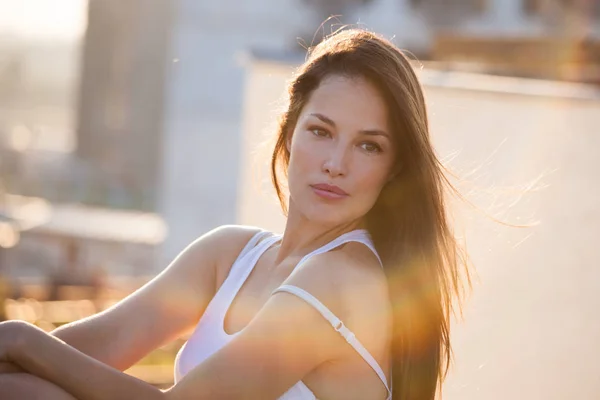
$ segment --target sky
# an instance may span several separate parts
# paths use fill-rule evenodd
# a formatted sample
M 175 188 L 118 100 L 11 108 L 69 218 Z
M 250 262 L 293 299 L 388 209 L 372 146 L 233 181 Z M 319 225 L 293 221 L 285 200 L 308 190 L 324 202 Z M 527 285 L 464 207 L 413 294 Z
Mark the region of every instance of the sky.
M 0 35 L 6 35 L 15 36 L 21 39 L 32 40 L 71 41 L 80 38 L 83 34 L 86 22 L 87 0 L 0 0 Z

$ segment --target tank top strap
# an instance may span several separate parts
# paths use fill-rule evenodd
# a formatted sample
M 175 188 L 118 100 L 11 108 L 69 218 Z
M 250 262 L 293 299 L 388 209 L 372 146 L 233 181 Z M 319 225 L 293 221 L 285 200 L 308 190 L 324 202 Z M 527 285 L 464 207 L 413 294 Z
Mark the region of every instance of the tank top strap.
M 388 395 L 386 400 L 391 400 L 392 390 L 388 383 L 386 376 L 379 364 L 366 348 L 362 344 L 350 329 L 346 327 L 342 321 L 322 303 L 310 293 L 296 286 L 290 285 L 282 285 L 275 290 L 272 294 L 279 292 L 286 292 L 294 295 L 302 299 L 314 308 L 330 323 L 334 330 L 340 334 L 346 341 L 363 359 L 373 370 L 377 375 L 387 390 Z
M 246 244 L 239 254 L 235 261 L 236 262 L 242 258 L 249 252 L 263 239 L 268 236 L 273 235 L 272 233 L 261 229 L 261 230 L 254 235 L 252 237 Z
M 262 254 L 267 250 L 275 243 L 281 239 L 280 235 L 275 234 L 267 231 L 261 231 L 256 234 L 246 245 L 232 266 L 228 276 L 225 280 L 220 291 L 226 299 L 224 304 L 227 309 L 230 303 L 235 297 L 255 266 Z
M 302 258 L 298 264 L 299 265 L 306 261 L 315 255 L 327 252 L 349 242 L 360 242 L 367 246 L 374 254 L 377 258 L 381 266 L 383 266 L 382 262 L 378 254 L 367 230 L 363 229 L 358 229 L 346 233 L 339 236 L 330 242 L 319 248 L 309 253 Z

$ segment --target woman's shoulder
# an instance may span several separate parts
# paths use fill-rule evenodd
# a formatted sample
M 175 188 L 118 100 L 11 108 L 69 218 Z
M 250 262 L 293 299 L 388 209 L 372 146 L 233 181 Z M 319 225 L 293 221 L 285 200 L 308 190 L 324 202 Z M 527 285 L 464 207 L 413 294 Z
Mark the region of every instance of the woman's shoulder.
M 387 277 L 381 266 L 377 257 L 366 245 L 356 242 L 351 242 L 338 249 L 313 256 L 296 269 L 286 283 L 298 286 L 305 289 L 328 305 L 341 318 L 363 320 L 373 316 L 373 310 L 382 315 L 382 311 L 389 309 L 389 299 Z
M 243 225 L 221 225 L 207 232 L 195 240 L 192 244 L 193 245 L 197 243 L 209 243 L 213 246 L 219 247 L 223 246 L 231 248 L 243 243 L 244 245 L 255 235 L 260 232 L 264 232 L 265 231 L 258 227 Z
M 377 256 L 368 246 L 363 243 L 357 242 L 349 242 L 336 249 L 311 256 L 298 271 L 299 274 L 305 275 L 305 279 L 312 280 L 311 278 L 317 276 L 319 282 L 329 282 L 329 284 L 335 286 L 340 290 L 354 290 L 355 287 L 373 286 L 375 291 L 387 290 L 387 278 Z M 318 270 L 319 274 L 313 274 Z M 305 273 L 301 273 L 304 269 Z
M 236 225 L 222 225 L 211 230 L 198 237 L 189 244 L 180 254 L 178 258 L 186 258 L 193 264 L 197 264 L 195 259 L 210 260 L 219 264 L 223 260 L 227 260 L 232 257 L 235 258 L 238 254 L 253 236 L 262 231 L 260 228 L 250 226 Z
M 222 282 L 228 274 L 232 265 L 244 248 L 255 235 L 265 231 L 259 227 L 243 225 L 223 225 L 213 229 L 196 240 L 204 242 L 201 247 L 211 252 L 213 258 L 216 262 L 216 276 L 217 282 Z
M 189 247 L 198 247 L 209 248 L 211 252 L 228 257 L 238 254 L 251 239 L 257 234 L 265 231 L 260 228 L 252 226 L 240 225 L 221 225 L 202 235 L 193 242 Z
M 249 225 L 231 224 L 226 224 L 218 226 L 210 231 L 213 234 L 234 234 L 232 235 L 241 234 L 254 234 L 260 231 L 265 231 L 262 228 L 254 226 Z
M 391 336 L 392 316 L 387 280 L 386 276 L 377 258 L 369 248 L 363 244 L 351 242 L 336 250 L 315 255 L 298 267 L 286 281 L 285 284 L 299 287 L 314 296 L 350 329 L 366 349 L 380 362 L 385 358 Z M 354 349 L 348 349 L 347 356 L 354 359 L 356 355 Z
M 388 277 L 380 263 L 378 256 L 374 254 L 372 250 L 362 243 L 350 242 L 337 252 L 333 252 L 329 257 L 337 257 L 336 270 L 332 272 L 341 283 L 338 290 L 347 324 L 362 341 L 372 349 L 384 349 L 379 346 L 389 339 L 386 334 L 391 326 L 391 305 L 389 293 Z

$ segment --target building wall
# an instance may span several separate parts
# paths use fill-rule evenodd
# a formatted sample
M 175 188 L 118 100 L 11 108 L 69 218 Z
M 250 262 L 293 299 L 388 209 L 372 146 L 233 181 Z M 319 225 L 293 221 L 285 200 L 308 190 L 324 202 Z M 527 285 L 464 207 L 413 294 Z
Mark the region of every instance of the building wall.
M 156 209 L 156 184 L 160 170 L 162 125 L 166 62 L 165 57 L 171 24 L 169 3 L 161 0 L 149 1 L 91 1 L 88 12 L 88 25 L 85 41 L 78 110 L 77 157 L 79 169 L 86 171 L 78 185 L 85 186 L 88 191 L 101 193 L 96 197 L 85 200 L 96 205 L 114 207 L 141 209 L 152 211 Z
M 454 181 L 461 193 L 480 209 L 475 209 L 455 200 L 451 201 L 457 232 L 465 241 L 477 274 L 472 294 L 465 309 L 464 322 L 454 325 L 455 365 L 444 389 L 446 399 L 593 398 L 600 390 L 595 354 L 599 352 L 600 321 L 596 317 L 599 306 L 600 276 L 597 266 L 600 253 L 595 239 L 600 236 L 600 170 L 598 125 L 600 113 L 600 91 L 591 87 L 540 81 L 425 70 L 419 72 L 425 91 L 433 140 L 439 155 L 459 178 Z M 283 232 L 284 222 L 269 181 L 268 166 L 270 148 L 257 150 L 264 141 L 273 135 L 273 119 L 287 80 L 294 65 L 254 60 L 247 66 L 243 128 L 243 156 L 239 170 L 241 191 L 238 200 L 238 223 Z M 523 228 L 505 226 L 492 218 L 514 225 L 528 225 Z
M 109 201 L 118 206 L 133 204 L 162 213 L 172 232 L 164 245 L 163 265 L 167 263 L 191 241 L 212 228 L 235 221 L 239 183 L 241 130 L 244 76 L 240 60 L 248 49 L 258 48 L 278 52 L 301 48 L 298 41 L 310 46 L 313 37 L 323 33 L 318 28 L 324 17 L 302 0 L 212 1 L 180 0 L 172 2 L 156 0 L 150 8 L 132 0 L 125 6 L 119 3 L 118 28 L 112 29 L 108 22 L 90 20 L 90 35 L 100 44 L 110 41 L 115 46 L 95 53 L 88 47 L 82 93 L 79 153 L 86 168 L 89 163 L 93 172 L 100 171 L 97 181 L 113 187 Z M 433 28 L 444 14 L 425 7 L 434 0 L 373 0 L 364 6 L 348 8 L 340 23 L 361 23 L 394 39 L 401 46 L 417 50 L 429 47 L 438 30 Z M 522 17 L 520 0 L 489 0 L 482 9 L 458 20 L 443 24 L 446 28 L 478 34 L 515 34 L 536 32 L 532 20 Z M 92 2 L 110 15 L 116 8 L 115 2 Z M 114 83 L 103 74 L 114 73 Z M 112 38 L 100 32 L 115 34 Z
M 176 3 L 176 11 L 169 57 L 171 61 L 166 100 L 166 117 L 164 128 L 160 201 L 159 209 L 169 225 L 170 234 L 164 246 L 164 259 L 166 263 L 195 238 L 217 226 L 234 222 L 238 194 L 241 127 L 240 120 L 244 74 L 240 59 L 249 48 L 264 48 L 282 51 L 294 46 L 298 31 L 309 18 L 306 7 L 295 0 L 276 1 L 266 0 L 247 2 L 230 1 L 214 2 L 201 2 L 194 0 L 181 0 Z
M 584 6 L 571 13 L 559 1 L 503 0 L 461 0 L 450 2 L 442 0 L 373 0 L 363 7 L 356 8 L 342 18 L 342 22 L 362 25 L 393 38 L 398 45 L 413 51 L 426 53 L 436 35 L 442 35 L 447 32 L 489 36 L 528 36 L 559 35 L 591 36 L 600 37 L 600 7 L 590 4 L 596 10 L 587 10 Z

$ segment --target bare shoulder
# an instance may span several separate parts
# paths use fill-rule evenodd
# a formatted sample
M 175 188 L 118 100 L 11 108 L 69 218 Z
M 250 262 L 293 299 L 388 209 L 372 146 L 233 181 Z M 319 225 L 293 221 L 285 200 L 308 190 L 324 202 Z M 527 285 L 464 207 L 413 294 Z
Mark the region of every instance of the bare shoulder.
M 376 353 L 383 350 L 389 338 L 387 334 L 391 325 L 391 306 L 389 298 L 387 278 L 377 258 L 369 248 L 362 244 L 351 242 L 336 250 L 317 255 L 312 257 L 296 269 L 285 283 L 300 287 L 309 292 L 323 303 L 351 329 L 367 348 L 373 349 Z M 372 329 L 375 325 L 379 329 Z
M 202 293 L 203 303 L 206 295 L 212 296 L 217 289 L 219 280 L 222 275 L 228 273 L 223 271 L 224 267 L 232 264 L 236 257 L 253 235 L 260 232 L 260 228 L 232 225 L 224 225 L 209 231 L 193 241 L 185 248 L 177 256 L 164 271 L 154 279 L 158 282 L 162 282 L 170 287 L 179 288 L 190 285 L 192 292 Z
M 252 236 L 261 231 L 261 229 L 257 227 L 241 225 L 222 225 L 210 231 L 196 239 L 194 243 L 200 241 L 209 242 L 213 245 L 225 246 L 234 242 L 247 242 Z
M 211 257 L 215 262 L 215 277 L 218 287 L 227 275 L 233 263 L 243 249 L 253 236 L 262 231 L 259 227 L 240 225 L 224 225 L 210 231 L 196 240 L 190 245 L 192 254 L 201 254 L 207 252 L 211 253 Z
M 204 253 L 208 251 L 215 256 L 215 259 L 237 255 L 251 238 L 257 233 L 261 231 L 259 228 L 255 227 L 239 225 L 222 225 L 206 233 L 195 240 L 186 248 L 185 252 L 191 255 Z
M 166 292 L 176 291 L 181 293 L 184 287 L 189 287 L 190 294 L 199 297 L 200 301 L 189 301 L 190 305 L 197 303 L 204 304 L 212 297 L 220 284 L 220 278 L 228 273 L 229 268 L 239 253 L 252 236 L 261 231 L 259 228 L 233 225 L 225 225 L 214 229 L 197 238 L 178 254 L 176 258 L 156 277 L 150 283 L 158 283 L 167 288 Z
M 364 300 L 373 299 L 380 301 L 388 299 L 388 288 L 386 275 L 381 267 L 377 258 L 369 248 L 362 244 L 351 242 L 338 249 L 313 256 L 296 269 L 289 279 L 289 284 L 296 284 L 314 289 L 317 293 L 329 297 L 336 297 L 340 299 L 360 297 Z

